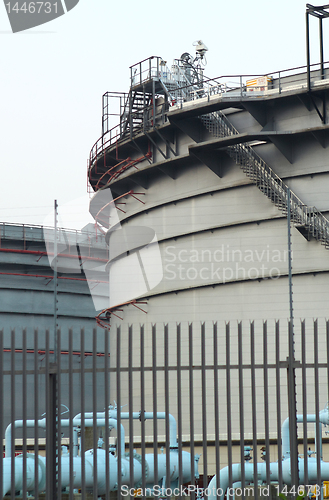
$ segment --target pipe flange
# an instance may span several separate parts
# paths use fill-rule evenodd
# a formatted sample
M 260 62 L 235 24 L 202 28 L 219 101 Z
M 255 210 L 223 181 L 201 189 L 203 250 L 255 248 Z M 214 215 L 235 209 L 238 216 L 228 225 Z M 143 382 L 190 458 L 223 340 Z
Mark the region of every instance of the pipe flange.
M 133 456 L 133 460 L 134 459 L 141 464 L 142 467 L 142 456 L 139 454 L 134 450 Z M 149 467 L 147 462 L 145 458 L 145 479 L 147 479 L 149 471 Z M 135 484 L 134 485 L 135 489 L 139 488 L 142 484 L 142 479 Z M 128 452 L 125 453 L 125 458 L 130 458 L 131 454 Z

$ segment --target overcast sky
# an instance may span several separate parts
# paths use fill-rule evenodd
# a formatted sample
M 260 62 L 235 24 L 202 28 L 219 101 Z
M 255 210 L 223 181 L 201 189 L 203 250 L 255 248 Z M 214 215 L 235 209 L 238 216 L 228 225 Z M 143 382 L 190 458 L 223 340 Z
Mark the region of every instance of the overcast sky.
M 224 0 L 190 0 L 168 0 L 162 3 L 151 0 L 80 0 L 77 6 L 65 15 L 49 23 L 24 32 L 12 34 L 4 5 L 0 3 L 0 38 L 1 90 L 0 107 L 1 147 L 0 151 L 1 175 L 0 222 L 12 222 L 42 224 L 47 213 L 52 210 L 55 198 L 62 205 L 87 193 L 87 160 L 90 149 L 101 133 L 101 95 L 107 91 L 127 91 L 129 86 L 129 66 L 152 55 L 161 56 L 170 63 L 184 52 L 194 53 L 193 41 L 202 39 L 209 49 L 205 74 L 210 77 L 234 74 L 261 74 L 306 64 L 305 47 L 305 15 L 306 3 L 302 0 Z M 312 62 L 319 62 L 318 26 L 316 18 L 311 18 L 311 34 Z M 329 20 L 324 22 L 325 47 L 329 34 Z M 324 59 L 329 59 L 328 50 Z

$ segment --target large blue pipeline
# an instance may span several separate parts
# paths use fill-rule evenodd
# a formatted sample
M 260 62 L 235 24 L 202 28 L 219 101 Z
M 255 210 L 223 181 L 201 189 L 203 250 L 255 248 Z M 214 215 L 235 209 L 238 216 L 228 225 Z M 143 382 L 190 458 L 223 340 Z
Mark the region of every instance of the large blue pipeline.
M 106 451 L 98 448 L 95 455 L 93 449 L 86 451 L 83 459 L 78 454 L 78 431 L 81 426 L 82 417 L 80 413 L 71 421 L 67 419 L 61 419 L 61 428 L 73 426 L 72 458 L 68 453 L 61 456 L 61 483 L 63 487 L 82 488 L 82 466 L 84 462 L 85 489 L 91 491 L 94 487 L 94 464 L 97 463 L 97 488 L 100 495 L 106 493 L 106 486 L 108 482 L 110 491 L 116 491 L 118 487 L 117 471 L 121 470 L 121 487 L 139 488 L 142 481 L 142 460 L 140 455 L 135 452 L 132 457 L 125 453 L 125 431 L 121 423 L 121 441 L 118 445 L 121 449 L 121 467 L 118 469 L 118 458 L 109 452 L 109 467 L 106 471 Z M 23 464 L 25 460 L 26 480 L 26 488 L 28 492 L 38 491 L 43 492 L 46 487 L 46 458 L 38 455 L 38 484 L 35 484 L 35 473 L 36 459 L 34 455 L 11 457 L 12 441 L 12 423 L 6 428 L 5 441 L 5 456 L 3 460 L 3 495 L 11 492 L 12 484 L 12 460 L 14 460 L 15 477 L 14 482 L 15 491 L 21 491 L 23 487 Z M 257 464 L 257 478 L 253 463 L 234 464 L 229 472 L 229 467 L 225 467 L 220 471 L 219 480 L 215 475 L 208 485 L 207 496 L 210 500 L 215 500 L 219 497 L 223 500 L 229 486 L 230 475 L 233 488 L 240 483 L 242 476 L 242 466 L 244 470 L 245 484 L 256 486 L 267 481 L 267 464 L 263 462 Z M 147 474 L 145 479 L 146 487 L 150 494 L 155 486 L 166 486 L 166 453 L 157 455 L 157 475 L 154 469 L 154 454 L 145 454 L 145 461 Z M 319 476 L 321 481 L 329 480 L 329 463 L 323 461 L 321 456 L 319 472 L 317 466 L 317 459 L 311 456 L 299 458 L 298 463 L 300 484 L 304 484 L 304 476 L 305 460 L 307 464 L 309 484 L 316 484 Z M 178 486 L 179 472 L 179 459 L 176 430 L 176 421 L 172 415 L 168 415 L 169 423 L 170 471 L 170 487 L 173 491 Z M 282 426 L 282 479 L 284 484 L 291 486 L 291 475 L 289 419 L 286 419 Z M 104 412 L 96 414 L 96 425 L 103 428 L 107 421 L 110 430 L 118 427 L 117 410 L 109 410 L 107 419 Z M 191 474 L 191 455 L 187 452 L 182 452 L 182 476 L 183 484 L 189 483 L 192 479 Z M 271 483 L 278 483 L 279 477 L 279 469 L 278 462 L 269 463 Z M 329 408 L 328 406 L 318 414 L 320 426 L 329 424 Z M 84 413 L 84 427 L 94 427 L 93 413 Z M 307 416 L 297 415 L 297 422 L 316 422 L 316 415 L 312 414 Z M 144 419 L 166 419 L 166 414 L 162 412 L 156 414 L 145 412 Z M 198 477 L 198 465 L 199 455 L 193 457 L 194 463 L 195 477 Z M 318 449 L 322 449 L 321 429 L 316 429 L 316 439 L 320 440 Z M 133 460 L 133 484 L 130 483 L 130 460 Z M 29 427 L 35 427 L 35 420 L 26 420 L 24 426 Z M 46 419 L 37 420 L 38 427 L 46 428 Z M 15 428 L 23 427 L 23 420 L 14 421 Z M 121 419 L 129 419 L 129 412 L 120 412 Z M 140 413 L 132 413 L 132 419 L 140 419 Z M 70 465 L 73 461 L 73 479 L 70 475 Z M 153 482 L 157 476 L 157 485 Z
M 106 464 L 107 459 L 105 450 L 98 448 L 95 455 L 93 449 L 86 451 L 84 458 L 78 455 L 78 431 L 81 426 L 82 417 L 80 413 L 71 421 L 67 419 L 61 419 L 61 427 L 73 427 L 72 457 L 67 453 L 61 455 L 61 484 L 62 488 L 70 487 L 76 489 L 82 489 L 82 468 L 84 463 L 84 486 L 87 491 L 92 491 L 94 487 L 94 467 L 95 461 L 97 466 L 97 490 L 99 495 L 105 494 L 108 483 L 110 491 L 116 491 L 118 487 L 118 470 L 121 470 L 121 486 L 137 489 L 142 483 L 142 458 L 135 450 L 132 457 L 125 453 L 125 431 L 121 423 L 121 441 L 118 445 L 121 449 L 121 464 L 118 468 L 118 457 L 108 453 L 109 466 L 107 471 Z M 12 440 L 12 423 L 6 428 L 5 439 L 5 456 L 3 460 L 3 496 L 12 491 L 12 459 L 15 473 L 14 486 L 14 492 L 23 491 L 23 473 L 25 460 L 26 480 L 26 488 L 28 492 L 45 491 L 46 485 L 46 458 L 39 455 L 37 459 L 38 469 L 38 484 L 35 484 L 35 476 L 36 458 L 34 454 L 21 455 L 11 458 Z M 168 414 L 169 424 L 170 467 L 169 474 L 166 468 L 167 457 L 165 453 L 157 455 L 157 471 L 155 475 L 154 464 L 154 454 L 145 454 L 145 467 L 146 473 L 145 482 L 149 492 L 153 491 L 154 486 L 162 485 L 166 486 L 166 476 L 170 476 L 170 488 L 173 489 L 178 486 L 179 472 L 179 457 L 176 430 L 176 422 L 173 416 Z M 96 427 L 104 427 L 107 421 L 110 430 L 118 427 L 117 410 L 109 410 L 107 419 L 104 412 L 96 414 Z M 182 475 L 183 483 L 191 482 L 191 456 L 188 452 L 182 451 Z M 34 428 L 36 424 L 42 428 L 46 428 L 46 418 L 37 421 L 28 419 L 24 424 L 22 420 L 15 421 L 13 425 L 17 428 L 25 426 Z M 166 414 L 160 411 L 156 414 L 144 412 L 145 419 L 166 419 Z M 93 413 L 84 413 L 84 427 L 94 427 Z M 199 458 L 197 454 L 193 459 L 195 463 L 194 467 L 195 477 L 198 477 L 198 462 Z M 133 483 L 130 482 L 130 460 L 133 460 Z M 121 419 L 129 419 L 129 413 L 120 412 Z M 135 419 L 140 418 L 140 413 L 133 413 L 132 417 Z M 70 465 L 73 461 L 73 478 L 70 474 Z M 157 485 L 153 482 L 157 476 Z
M 231 478 L 233 490 L 236 485 L 241 485 L 242 471 L 242 466 L 244 470 L 245 484 L 257 486 L 260 484 L 266 484 L 267 476 L 267 464 L 263 462 L 257 464 L 257 477 L 253 463 L 233 464 L 231 470 Z M 298 457 L 298 467 L 300 484 L 304 484 L 305 476 L 305 461 L 307 465 L 308 484 L 312 485 L 317 483 L 319 477 L 321 481 L 329 480 L 329 463 L 323 461 L 321 455 L 320 466 L 320 472 L 318 470 L 316 457 Z M 289 421 L 288 418 L 283 422 L 282 429 L 282 477 L 283 483 L 289 486 L 292 486 L 291 471 L 290 448 Z M 219 497 L 223 500 L 226 493 L 229 487 L 229 467 L 224 467 L 220 472 L 219 479 L 215 475 L 208 485 L 207 496 L 209 500 L 215 500 Z M 319 412 L 319 417 L 320 429 L 316 429 L 315 435 L 319 442 L 320 454 L 322 449 L 322 434 L 321 436 L 322 425 L 329 425 L 329 408 L 327 404 L 325 409 Z M 273 462 L 269 464 L 271 483 L 278 483 L 279 479 L 279 471 L 278 462 Z M 312 414 L 307 416 L 297 415 L 297 422 L 303 423 L 316 422 L 316 415 Z

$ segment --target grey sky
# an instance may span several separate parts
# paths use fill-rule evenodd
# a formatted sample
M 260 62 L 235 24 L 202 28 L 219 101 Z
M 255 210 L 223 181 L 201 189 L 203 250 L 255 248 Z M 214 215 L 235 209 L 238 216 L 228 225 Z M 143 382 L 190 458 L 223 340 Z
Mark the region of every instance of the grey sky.
M 170 63 L 185 51 L 194 53 L 193 42 L 201 38 L 209 49 L 205 74 L 210 77 L 233 74 L 260 74 L 305 64 L 305 2 L 301 0 L 278 0 L 271 2 L 264 0 L 230 0 L 186 1 L 168 0 L 162 3 L 146 0 L 134 1 L 80 0 L 79 4 L 67 14 L 49 23 L 24 32 L 12 34 L 4 5 L 0 4 L 1 82 L 0 115 L 1 123 L 1 186 L 0 221 L 42 224 L 45 216 L 53 208 L 53 199 L 57 198 L 60 205 L 85 195 L 87 183 L 86 173 L 88 152 L 101 133 L 101 96 L 106 91 L 127 91 L 129 84 L 129 66 L 151 55 L 159 55 Z M 319 62 L 317 21 L 312 17 L 311 24 L 312 62 Z M 324 20 L 325 43 L 329 32 L 329 21 Z

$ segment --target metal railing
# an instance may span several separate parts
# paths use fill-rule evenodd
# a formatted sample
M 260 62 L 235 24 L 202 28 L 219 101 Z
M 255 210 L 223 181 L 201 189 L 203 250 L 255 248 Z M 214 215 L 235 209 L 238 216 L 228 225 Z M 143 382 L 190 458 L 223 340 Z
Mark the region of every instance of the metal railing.
M 244 499 L 248 495 L 237 492 L 252 483 L 255 500 L 259 497 L 258 480 L 265 487 L 271 486 L 276 496 L 287 485 L 290 490 L 289 475 L 293 452 L 297 460 L 298 450 L 290 450 L 289 435 L 298 424 L 300 486 L 316 484 L 321 488 L 323 480 L 329 480 L 329 465 L 322 460 L 323 448 L 329 446 L 328 438 L 323 436 L 323 426 L 329 422 L 329 411 L 326 405 L 329 387 L 329 321 L 318 320 L 310 322 L 302 321 L 295 329 L 295 362 L 298 416 L 292 421 L 286 421 L 290 402 L 287 385 L 288 325 L 284 322 L 217 323 L 128 326 L 124 324 L 111 333 L 81 332 L 80 336 L 58 331 L 57 358 L 53 353 L 54 338 L 52 333 L 35 331 L 33 335 L 17 331 L 5 336 L 0 332 L 0 431 L 5 439 L 5 458 L 0 453 L 0 489 L 9 498 L 24 497 L 34 490 L 34 498 L 59 499 L 65 494 L 70 500 L 74 498 L 76 489 L 81 490 L 81 499 L 102 497 L 106 500 L 112 495 L 134 497 L 138 492 L 162 492 L 161 498 L 183 497 L 199 498 L 213 476 L 217 477 L 218 498 L 222 498 L 228 487 L 227 498 L 233 498 L 234 493 Z M 53 439 L 52 429 L 60 436 L 57 441 Z M 307 420 L 316 427 L 306 425 Z M 212 491 L 209 498 L 216 498 Z
M 105 92 L 102 97 L 102 137 L 111 129 L 110 122 L 111 124 L 111 117 L 118 117 L 121 124 L 121 118 L 124 113 L 125 106 L 127 101 L 128 95 L 127 93 L 119 92 Z M 118 112 L 112 112 L 116 110 Z M 112 104 L 115 103 L 115 105 Z M 111 109 L 114 108 L 114 110 Z
M 300 89 L 307 89 L 307 80 L 306 65 L 260 75 L 247 74 L 241 75 L 223 75 L 216 78 L 204 78 L 202 87 L 190 83 L 177 65 L 177 74 L 172 73 L 160 57 L 152 56 L 130 67 L 131 83 L 131 89 L 151 80 L 155 80 L 161 83 L 163 89 L 167 93 L 171 106 L 165 112 L 165 121 L 167 116 L 176 106 L 183 107 L 185 103 L 202 99 L 207 102 L 214 98 L 235 99 L 239 96 L 250 99 L 272 94 L 279 94 Z M 129 105 L 127 96 L 124 108 L 127 112 L 123 114 L 120 108 L 120 123 L 105 132 L 95 143 L 91 149 L 88 162 L 88 173 L 96 160 L 101 156 L 106 149 L 126 138 L 122 133 L 123 127 L 122 120 L 126 114 L 127 120 L 131 119 L 128 112 Z M 311 65 L 311 88 L 316 88 L 324 84 L 329 85 L 329 62 L 324 62 L 324 74 L 321 73 L 320 63 Z M 269 82 L 266 89 L 261 90 L 256 86 L 247 88 L 247 80 L 267 77 Z M 136 130 L 131 133 L 137 133 L 142 130 Z
M 302 70 L 306 70 L 308 66 L 301 66 L 263 74 L 224 75 L 214 78 L 205 78 L 203 82 L 203 88 L 193 89 L 193 85 L 189 84 L 178 87 L 175 92 L 175 99 L 182 108 L 185 102 L 203 99 L 210 100 L 215 96 L 225 99 L 244 97 L 250 98 L 276 94 L 308 88 L 307 76 L 307 72 L 299 72 Z M 322 75 L 320 63 L 311 65 L 312 69 L 311 78 L 311 88 L 329 84 L 329 61 L 324 63 L 324 72 Z M 256 81 L 260 79 L 265 80 L 264 84 Z M 247 84 L 253 80 L 254 84 Z
M 29 241 L 33 240 L 43 242 L 47 239 L 52 240 L 55 227 L 38 225 L 13 223 L 7 222 L 0 222 L 0 249 L 2 240 L 25 240 Z M 83 229 L 79 230 L 59 227 L 57 233 L 57 237 L 58 243 L 65 244 L 76 245 L 84 242 L 90 244 L 104 246 L 104 240 L 97 237 L 97 231 L 91 232 Z
M 308 66 L 300 66 L 278 71 L 260 74 L 224 75 L 214 78 L 204 78 L 202 82 L 202 88 L 195 83 L 191 83 L 185 73 L 184 68 L 177 63 L 171 70 L 167 67 L 165 62 L 159 57 L 153 56 L 130 67 L 131 75 L 131 88 L 137 85 L 140 85 L 150 80 L 161 80 L 165 85 L 172 85 L 172 88 L 168 88 L 168 93 L 172 100 L 178 101 L 182 103 L 202 98 L 209 98 L 215 95 L 221 95 L 227 97 L 235 97 L 238 95 L 252 97 L 256 95 L 263 95 L 294 90 L 301 88 L 307 88 L 308 83 L 306 71 L 300 72 L 300 70 L 306 70 Z M 329 60 L 323 63 L 323 73 L 321 63 L 316 63 L 311 65 L 312 70 L 311 77 L 311 88 L 321 84 L 324 79 L 328 84 L 329 74 Z M 258 79 L 263 79 L 264 83 L 257 83 Z
M 152 56 L 135 64 L 130 67 L 130 87 L 132 88 L 155 78 L 166 78 L 170 71 L 166 65 L 166 63 L 161 57 L 157 56 Z

